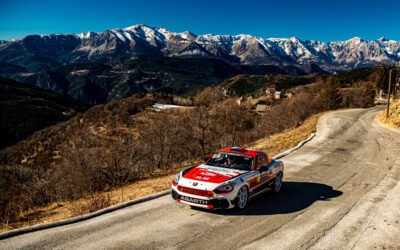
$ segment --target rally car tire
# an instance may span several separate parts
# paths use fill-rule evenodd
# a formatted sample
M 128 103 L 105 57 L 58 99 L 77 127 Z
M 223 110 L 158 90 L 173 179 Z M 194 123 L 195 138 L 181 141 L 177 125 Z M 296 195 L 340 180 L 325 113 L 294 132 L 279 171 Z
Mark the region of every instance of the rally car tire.
M 243 186 L 239 189 L 237 197 L 235 201 L 235 208 L 238 210 L 243 210 L 246 206 L 248 201 L 249 195 L 248 188 L 245 186 Z
M 274 193 L 278 193 L 282 188 L 283 181 L 282 180 L 283 178 L 282 173 L 278 173 L 276 177 L 275 178 L 272 189 Z

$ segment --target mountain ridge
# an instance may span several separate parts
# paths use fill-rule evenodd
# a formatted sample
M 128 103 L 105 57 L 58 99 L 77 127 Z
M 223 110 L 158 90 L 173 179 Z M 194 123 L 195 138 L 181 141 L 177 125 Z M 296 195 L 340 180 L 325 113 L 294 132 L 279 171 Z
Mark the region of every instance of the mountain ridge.
M 217 35 L 213 34 L 197 35 L 188 31 L 179 33 L 170 31 L 162 27 L 152 27 L 142 24 L 138 24 L 124 28 L 117 28 L 100 32 L 89 32 L 64 34 L 30 35 L 23 38 L 4 41 L 0 41 L 0 61 L 24 67 L 31 72 L 66 64 L 95 61 L 106 62 L 117 57 L 129 55 L 151 54 L 172 57 L 213 57 L 225 60 L 232 63 L 245 64 L 270 64 L 279 66 L 317 64 L 323 69 L 332 73 L 361 67 L 374 66 L 381 64 L 392 64 L 400 61 L 400 41 L 389 40 L 384 37 L 370 41 L 355 37 L 345 41 L 324 42 L 313 40 L 302 40 L 296 37 L 284 38 L 262 38 L 249 35 Z

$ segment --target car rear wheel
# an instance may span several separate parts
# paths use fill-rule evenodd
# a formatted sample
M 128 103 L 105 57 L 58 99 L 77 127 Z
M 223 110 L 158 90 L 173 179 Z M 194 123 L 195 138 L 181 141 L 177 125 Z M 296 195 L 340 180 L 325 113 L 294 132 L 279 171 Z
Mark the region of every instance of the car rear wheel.
M 240 210 L 244 209 L 246 207 L 248 199 L 248 190 L 246 186 L 242 186 L 244 187 L 241 187 L 238 193 L 236 200 L 236 208 Z
M 276 193 L 280 191 L 282 187 L 282 180 L 283 178 L 282 173 L 278 173 L 276 177 L 275 176 L 275 180 L 273 186 L 273 191 Z

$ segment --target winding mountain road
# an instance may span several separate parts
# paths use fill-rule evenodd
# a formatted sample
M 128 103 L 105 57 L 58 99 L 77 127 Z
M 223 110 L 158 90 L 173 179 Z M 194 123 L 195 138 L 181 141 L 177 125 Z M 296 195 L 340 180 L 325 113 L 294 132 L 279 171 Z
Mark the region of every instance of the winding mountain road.
M 161 249 L 229 249 L 233 248 L 258 249 L 359 249 L 384 248 L 400 249 L 400 133 L 379 125 L 374 119 L 383 107 L 376 108 L 350 110 L 328 113 L 320 118 L 316 137 L 299 150 L 282 159 L 285 164 L 284 186 L 280 194 L 266 193 L 251 201 L 245 211 L 205 211 L 174 202 L 169 195 L 119 210 L 82 222 L 21 235 L 0 241 L 0 249 L 28 248 L 33 249 L 103 249 L 108 248 Z

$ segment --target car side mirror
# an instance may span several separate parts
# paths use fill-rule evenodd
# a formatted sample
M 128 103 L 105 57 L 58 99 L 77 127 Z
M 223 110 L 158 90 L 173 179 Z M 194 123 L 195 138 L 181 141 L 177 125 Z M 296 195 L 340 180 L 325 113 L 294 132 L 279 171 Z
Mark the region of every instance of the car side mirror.
M 263 166 L 260 168 L 260 172 L 264 172 L 268 170 L 268 167 L 267 166 Z
M 207 162 L 209 158 L 210 157 L 207 157 L 202 160 L 205 162 Z

